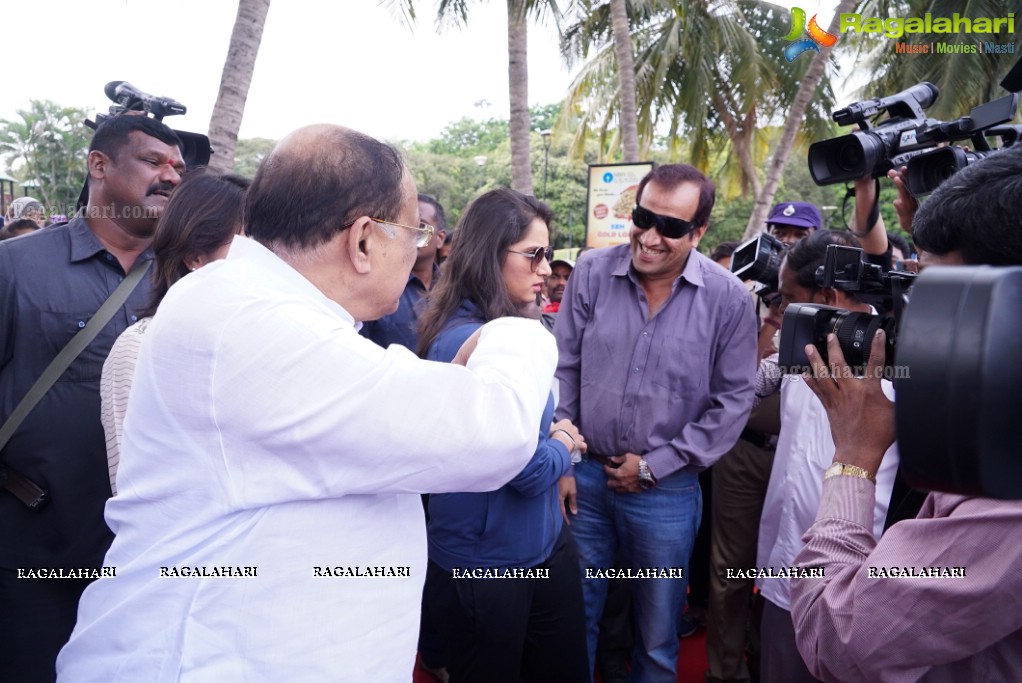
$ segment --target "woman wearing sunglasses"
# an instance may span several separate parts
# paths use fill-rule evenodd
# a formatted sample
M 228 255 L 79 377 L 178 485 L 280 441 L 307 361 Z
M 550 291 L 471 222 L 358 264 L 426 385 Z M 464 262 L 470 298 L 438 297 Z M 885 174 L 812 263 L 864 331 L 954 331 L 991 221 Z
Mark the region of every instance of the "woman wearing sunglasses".
M 429 565 L 424 590 L 424 628 L 437 628 L 443 642 L 450 681 L 554 681 L 567 683 L 589 680 L 581 581 L 576 551 L 563 521 L 557 481 L 570 472 L 572 455 L 585 450 L 585 442 L 569 420 L 551 424 L 554 406 L 552 394 L 547 400 L 534 457 L 516 478 L 493 493 L 432 494 L 428 504 Z M 429 297 L 420 321 L 419 355 L 432 360 L 451 361 L 464 341 L 484 323 L 503 316 L 537 317 L 536 299 L 544 277 L 550 273 L 549 207 L 533 198 L 509 189 L 497 189 L 480 196 L 465 210 L 456 230 L 458 237 L 445 264 L 444 275 Z

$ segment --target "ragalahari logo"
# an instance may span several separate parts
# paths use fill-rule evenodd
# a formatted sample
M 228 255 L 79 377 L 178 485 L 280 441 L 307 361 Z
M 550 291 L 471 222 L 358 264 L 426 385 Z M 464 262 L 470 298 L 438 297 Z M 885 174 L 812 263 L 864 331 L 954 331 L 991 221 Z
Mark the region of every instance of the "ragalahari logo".
M 819 52 L 820 47 L 832 47 L 837 41 L 838 37 L 820 28 L 817 23 L 817 15 L 813 15 L 806 28 L 806 13 L 802 8 L 794 7 L 790 9 L 792 15 L 791 32 L 783 39 L 789 41 L 797 41 L 785 47 L 783 52 L 787 62 L 791 62 L 805 52 L 810 51 Z M 809 38 L 801 38 L 804 30 L 808 32 Z

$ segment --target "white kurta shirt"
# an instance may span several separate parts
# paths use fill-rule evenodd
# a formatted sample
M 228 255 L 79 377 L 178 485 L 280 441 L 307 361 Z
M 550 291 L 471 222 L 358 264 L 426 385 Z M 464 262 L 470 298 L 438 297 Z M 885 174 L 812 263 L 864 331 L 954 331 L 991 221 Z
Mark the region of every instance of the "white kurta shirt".
M 275 255 L 254 241 L 236 237 L 227 258 L 189 275 L 171 289 L 145 335 L 125 420 L 117 496 L 108 502 L 105 517 L 116 537 L 104 563 L 117 574 L 91 584 L 80 601 L 78 624 L 56 663 L 61 683 L 78 682 L 408 681 L 413 668 L 426 557 L 425 527 L 419 492 L 493 491 L 514 477 L 532 456 L 556 361 L 554 338 L 535 320 L 503 319 L 488 324 L 467 367 L 422 361 L 397 344 L 386 350 L 359 336 L 351 316 Z M 346 568 L 372 576 L 316 576 Z M 180 576 L 187 573 L 239 573 L 243 576 Z
M 759 527 L 757 562 L 759 568 L 772 567 L 778 570 L 793 566 L 795 558 L 804 546 L 802 536 L 815 522 L 822 494 L 824 472 L 833 462 L 835 448 L 826 411 L 823 405 L 800 376 L 784 376 L 781 385 L 781 427 Z M 876 477 L 876 499 L 874 515 L 874 535 L 878 540 L 882 534 L 899 460 L 896 444 L 892 445 L 885 455 Z M 789 578 L 758 578 L 755 583 L 765 598 L 784 610 L 791 610 L 790 583 Z M 887 398 L 894 399 L 892 384 L 884 379 L 882 385 Z

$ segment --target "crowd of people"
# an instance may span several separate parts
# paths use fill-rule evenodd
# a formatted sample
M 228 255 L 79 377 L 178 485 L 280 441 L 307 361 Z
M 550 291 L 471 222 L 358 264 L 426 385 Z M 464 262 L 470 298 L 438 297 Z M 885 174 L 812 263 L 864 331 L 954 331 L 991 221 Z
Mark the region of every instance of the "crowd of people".
M 35 226 L 0 247 L 0 681 L 407 681 L 416 667 L 440 681 L 593 681 L 676 682 L 679 645 L 704 603 L 709 683 L 827 681 L 1013 681 L 1022 676 L 1019 553 L 1021 502 L 913 491 L 898 473 L 892 384 L 875 373 L 851 378 L 832 334 L 827 362 L 809 347 L 809 376 L 778 371 L 778 334 L 793 303 L 878 313 L 858 292 L 819 285 L 828 245 L 856 246 L 884 270 L 957 264 L 1022 265 L 1022 233 L 1013 224 L 1022 187 L 1022 151 L 1006 150 L 960 172 L 918 206 L 894 170 L 899 218 L 915 244 L 888 232 L 876 211 L 877 183 L 857 180 L 855 216 L 849 231 L 827 230 L 817 206 L 793 198 L 773 206 L 764 229 L 784 246 L 774 282 L 744 284 L 730 270 L 736 242 L 699 252 L 716 198 L 713 182 L 689 164 L 658 165 L 638 184 L 628 243 L 554 259 L 549 206 L 510 188 L 483 192 L 449 226 L 442 203 L 419 190 L 398 151 L 357 131 L 330 125 L 307 126 L 281 140 L 251 179 L 187 167 L 175 131 L 146 116 L 114 116 L 101 123 L 88 150 L 88 205 L 67 222 L 46 226 L 41 203 L 18 200 L 4 231 L 26 220 Z M 967 567 L 965 575 L 910 581 L 870 576 L 875 567 Z M 882 332 L 872 341 L 871 369 L 883 362 Z

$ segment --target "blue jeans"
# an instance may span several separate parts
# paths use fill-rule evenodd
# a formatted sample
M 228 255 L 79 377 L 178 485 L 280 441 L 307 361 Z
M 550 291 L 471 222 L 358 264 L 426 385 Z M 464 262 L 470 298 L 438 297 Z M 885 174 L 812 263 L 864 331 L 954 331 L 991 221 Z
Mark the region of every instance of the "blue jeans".
M 576 541 L 582 573 L 590 667 L 593 672 L 599 624 L 606 598 L 608 583 L 606 578 L 585 578 L 599 569 L 606 570 L 614 567 L 615 552 L 620 547 L 625 565 L 634 569 L 684 567 L 685 578 L 631 579 L 635 633 L 631 680 L 643 683 L 676 683 L 678 654 L 677 619 L 685 603 L 689 559 L 701 517 L 701 494 L 696 473 L 679 472 L 660 481 L 655 489 L 639 493 L 617 493 L 607 488 L 607 478 L 600 463 L 587 460 L 574 467 L 578 493 L 578 514 L 572 518 L 570 528 Z

